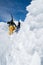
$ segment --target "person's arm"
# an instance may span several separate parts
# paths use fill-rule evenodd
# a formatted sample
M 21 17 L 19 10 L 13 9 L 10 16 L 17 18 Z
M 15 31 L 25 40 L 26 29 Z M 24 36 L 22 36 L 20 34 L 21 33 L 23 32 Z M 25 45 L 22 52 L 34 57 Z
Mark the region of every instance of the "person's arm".
M 10 22 L 7 22 L 7 24 L 10 24 Z
M 20 28 L 20 22 L 18 22 L 18 26 L 16 27 Z

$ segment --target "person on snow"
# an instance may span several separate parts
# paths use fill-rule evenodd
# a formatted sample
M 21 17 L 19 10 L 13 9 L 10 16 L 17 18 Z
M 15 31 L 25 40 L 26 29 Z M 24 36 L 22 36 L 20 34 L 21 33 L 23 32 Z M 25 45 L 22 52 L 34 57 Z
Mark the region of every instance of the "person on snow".
M 9 24 L 9 33 L 10 35 L 13 34 L 14 30 L 16 32 L 18 32 L 20 28 L 20 23 L 19 21 L 17 26 L 13 21 L 13 17 L 12 16 L 12 20 L 6 23 Z
M 9 24 L 9 33 L 10 35 L 13 34 L 14 30 L 16 30 L 16 25 L 13 21 L 13 17 L 12 20 L 6 23 Z

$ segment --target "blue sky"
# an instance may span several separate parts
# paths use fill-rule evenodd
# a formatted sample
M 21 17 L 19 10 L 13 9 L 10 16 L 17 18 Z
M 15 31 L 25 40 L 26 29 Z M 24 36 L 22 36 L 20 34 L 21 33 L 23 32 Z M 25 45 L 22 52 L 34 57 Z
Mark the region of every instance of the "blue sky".
M 18 19 L 24 20 L 26 16 L 27 12 L 26 10 L 26 6 L 28 6 L 30 4 L 31 0 L 0 0 L 0 21 L 6 21 L 10 20 L 9 17 L 10 19 L 10 14 L 11 12 L 15 20 L 20 20 Z

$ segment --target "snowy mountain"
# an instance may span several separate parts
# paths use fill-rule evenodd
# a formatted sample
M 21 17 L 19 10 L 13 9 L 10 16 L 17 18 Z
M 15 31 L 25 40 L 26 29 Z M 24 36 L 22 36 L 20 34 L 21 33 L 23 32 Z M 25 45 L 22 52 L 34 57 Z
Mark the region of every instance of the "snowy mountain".
M 8 33 L 8 25 L 5 23 L 1 22 L 0 25 L 0 65 L 35 65 L 35 64 L 39 65 L 43 65 L 43 6 L 42 8 L 43 4 L 43 0 L 33 0 L 29 6 L 26 7 L 28 8 L 26 8 L 29 13 L 27 14 L 25 19 L 24 22 L 21 23 L 21 27 L 19 32 L 18 33 L 14 32 L 14 34 L 10 36 Z

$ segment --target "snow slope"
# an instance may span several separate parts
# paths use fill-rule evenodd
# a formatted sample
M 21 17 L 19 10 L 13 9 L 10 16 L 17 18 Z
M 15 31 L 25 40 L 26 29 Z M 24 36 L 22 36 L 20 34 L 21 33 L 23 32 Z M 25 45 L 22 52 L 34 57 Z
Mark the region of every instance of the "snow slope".
M 29 32 L 28 34 L 29 36 L 27 36 L 27 33 L 25 33 L 25 30 L 22 30 L 22 26 L 20 30 L 19 33 L 15 33 L 14 34 L 10 36 L 8 35 L 8 30 L 7 31 L 5 31 L 5 27 L 7 28 L 9 28 L 6 26 L 6 23 L 0 23 L 0 26 L 2 26 L 0 29 L 1 31 L 0 31 L 0 65 L 3 65 L 4 64 L 4 65 L 14 65 L 15 64 L 15 65 L 30 65 L 30 64 L 32 61 L 31 60 L 33 55 L 34 56 L 33 54 L 35 53 L 36 50 L 39 53 L 39 51 L 38 51 L 39 49 L 36 49 L 36 47 L 39 47 L 40 48 L 39 46 L 35 46 L 38 45 L 36 44 L 36 38 L 34 37 L 34 33 L 30 31 Z M 40 59 L 40 62 L 41 62 L 41 59 Z M 37 57 L 37 55 L 35 57 Z M 38 58 L 40 58 L 40 56 Z M 38 62 L 36 61 L 36 62 Z M 4 26 L 5 26 L 5 27 Z M 33 59 L 34 60 L 34 59 Z M 36 60 L 36 59 L 35 59 Z M 38 60 L 39 61 L 39 60 Z M 37 65 L 38 65 L 38 64 Z
M 39 54 L 36 52 L 35 52 L 32 58 L 32 60 L 30 64 L 31 65 L 41 65 L 41 62 Z
M 15 33 L 14 31 L 14 34 L 10 36 L 8 34 L 8 25 L 6 23 L 0 22 L 0 65 L 32 65 L 36 64 L 39 65 L 43 65 L 43 6 L 42 8 L 43 4 L 43 0 L 33 0 L 30 5 L 26 7 L 26 8 L 29 13 L 27 14 L 25 19 L 24 22 L 21 23 L 21 27 L 19 33 Z

